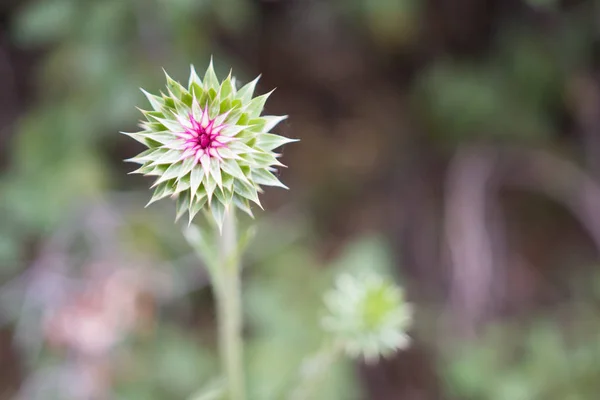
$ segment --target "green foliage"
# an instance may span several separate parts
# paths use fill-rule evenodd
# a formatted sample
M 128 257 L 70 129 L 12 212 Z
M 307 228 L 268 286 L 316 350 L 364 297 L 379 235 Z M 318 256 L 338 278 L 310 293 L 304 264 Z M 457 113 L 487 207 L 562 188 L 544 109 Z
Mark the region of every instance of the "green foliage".
M 552 128 L 546 114 L 533 102 L 528 102 L 526 97 L 520 96 L 520 86 L 517 80 L 520 76 L 513 78 L 507 76 L 509 71 L 498 70 L 496 65 L 487 67 L 453 62 L 436 64 L 422 75 L 416 90 L 416 101 L 430 129 L 443 141 L 456 144 L 466 140 L 486 139 L 507 142 L 537 142 L 548 137 Z
M 214 353 L 208 346 L 201 346 L 193 336 L 193 332 L 184 332 L 176 326 L 165 326 L 159 328 L 150 338 L 146 339 L 141 338 L 132 343 L 127 354 L 130 360 L 123 365 L 124 370 L 120 374 L 121 379 L 116 388 L 116 398 L 126 400 L 141 398 L 149 399 L 168 399 L 173 398 L 184 399 L 194 392 L 203 381 L 207 383 L 216 376 L 215 367 L 218 363 Z
M 380 47 L 391 50 L 412 45 L 418 36 L 420 29 L 421 16 L 423 9 L 423 2 L 418 0 L 336 0 L 337 7 L 356 23 L 358 27 L 365 29 L 365 34 L 373 40 Z
M 545 319 L 528 328 L 515 324 L 499 325 L 489 330 L 479 342 L 454 350 L 445 370 L 446 383 L 450 392 L 459 398 L 478 400 L 537 400 L 590 399 L 595 398 L 600 388 L 596 378 L 600 372 L 600 341 L 595 333 L 600 329 L 600 321 L 592 308 L 579 309 L 577 307 L 568 311 L 569 317 L 565 320 Z
M 554 133 L 554 113 L 563 100 L 565 73 L 574 60 L 563 60 L 564 45 L 531 29 L 507 29 L 501 34 L 487 59 L 467 61 L 449 60 L 434 63 L 421 74 L 414 87 L 413 98 L 415 108 L 436 139 L 452 144 L 458 144 L 464 141 L 481 140 L 509 143 L 537 144 L 547 142 Z

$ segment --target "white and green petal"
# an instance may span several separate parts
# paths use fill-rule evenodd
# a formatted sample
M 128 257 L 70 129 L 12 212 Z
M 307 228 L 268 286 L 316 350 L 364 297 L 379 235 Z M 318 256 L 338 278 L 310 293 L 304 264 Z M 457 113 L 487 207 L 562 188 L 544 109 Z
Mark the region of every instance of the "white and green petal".
M 191 221 L 197 213 L 205 207 L 209 207 L 218 225 L 222 224 L 223 211 L 234 206 L 251 215 L 250 201 L 260 206 L 258 194 L 262 192 L 260 185 L 285 187 L 273 173 L 276 167 L 284 166 L 278 160 L 279 155 L 272 150 L 295 140 L 272 134 L 271 130 L 288 117 L 284 116 L 261 116 L 266 101 L 271 93 L 253 97 L 258 78 L 237 90 L 235 78 L 230 75 L 220 83 L 211 62 L 202 80 L 192 65 L 187 88 L 181 85 L 166 74 L 167 86 L 166 94 L 155 95 L 142 90 L 151 105 L 152 111 L 141 110 L 146 120 L 140 122 L 141 132 L 124 133 L 149 148 L 139 155 L 127 160 L 141 165 L 134 173 L 157 177 L 153 185 L 154 193 L 149 204 L 165 197 L 171 197 L 177 200 L 177 218 L 188 212 Z
M 408 346 L 409 338 L 406 332 L 412 321 L 412 307 L 405 302 L 402 290 L 391 282 L 377 275 L 372 274 L 358 277 L 345 274 L 338 277 L 334 288 L 325 297 L 327 312 L 322 321 L 323 328 L 343 347 L 347 354 L 353 357 L 363 357 L 368 361 L 373 361 L 391 354 Z

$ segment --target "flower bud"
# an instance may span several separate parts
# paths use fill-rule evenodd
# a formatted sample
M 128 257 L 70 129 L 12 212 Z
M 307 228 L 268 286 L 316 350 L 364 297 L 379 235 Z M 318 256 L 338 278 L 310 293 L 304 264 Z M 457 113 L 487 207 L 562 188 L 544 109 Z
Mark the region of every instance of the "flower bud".
M 322 326 L 345 351 L 349 355 L 353 357 L 363 356 L 367 361 L 377 360 L 380 356 L 384 357 L 408 346 L 409 338 L 406 332 L 412 322 L 412 307 L 405 302 L 403 292 L 399 287 L 377 275 L 367 275 L 359 277 L 343 274 L 336 281 L 335 288 L 325 295 L 327 314 L 322 321 Z
M 134 173 L 157 177 L 153 185 L 154 193 L 148 205 L 167 196 L 176 199 L 178 220 L 187 210 L 190 224 L 199 211 L 208 207 L 220 228 L 226 211 L 231 207 L 237 207 L 252 216 L 251 202 L 261 206 L 258 195 L 261 191 L 261 185 L 285 187 L 275 175 L 276 168 L 285 166 L 278 161 L 279 156 L 275 149 L 294 140 L 271 133 L 272 129 L 287 116 L 260 116 L 269 93 L 253 97 L 258 78 L 238 89 L 235 78 L 230 75 L 220 83 L 211 62 L 202 80 L 192 68 L 187 88 L 167 76 L 166 92 L 158 96 L 143 91 L 150 103 L 152 111 L 142 111 L 146 119 L 139 124 L 143 131 L 132 133 L 124 133 L 148 147 L 146 151 L 127 161 L 142 164 Z

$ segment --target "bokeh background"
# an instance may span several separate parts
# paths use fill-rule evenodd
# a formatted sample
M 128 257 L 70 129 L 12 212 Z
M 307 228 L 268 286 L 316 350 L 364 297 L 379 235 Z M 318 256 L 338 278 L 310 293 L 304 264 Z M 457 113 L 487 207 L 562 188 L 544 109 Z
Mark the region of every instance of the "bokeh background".
M 204 270 L 174 223 L 174 207 L 167 202 L 143 208 L 150 196 L 147 179 L 126 174 L 134 167 L 121 161 L 141 151 L 140 145 L 117 132 L 134 130 L 145 101 L 140 86 L 154 92 L 163 86 L 163 66 L 177 80 L 186 81 L 190 63 L 204 70 L 212 54 L 220 78 L 232 68 L 242 82 L 261 74 L 260 93 L 276 88 L 266 107 L 270 114 L 290 114 L 278 133 L 302 140 L 284 148 L 282 179 L 292 190 L 268 189 L 263 198 L 267 212 L 258 213 L 259 232 L 245 260 L 247 365 L 253 400 L 279 399 L 296 376 L 298 363 L 318 347 L 321 296 L 335 274 L 347 268 L 370 268 L 393 273 L 417 308 L 411 348 L 375 366 L 349 361 L 335 364 L 314 399 L 594 400 L 600 392 L 600 276 L 598 272 L 600 234 L 600 1 L 588 0 L 2 0 L 0 10 L 0 400 L 188 399 L 218 375 L 213 301 Z

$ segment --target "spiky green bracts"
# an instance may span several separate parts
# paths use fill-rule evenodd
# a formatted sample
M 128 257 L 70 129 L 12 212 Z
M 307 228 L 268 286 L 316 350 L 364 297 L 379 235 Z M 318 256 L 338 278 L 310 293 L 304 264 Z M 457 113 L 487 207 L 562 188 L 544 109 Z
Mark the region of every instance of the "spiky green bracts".
M 355 276 L 345 274 L 338 277 L 335 287 L 325 297 L 327 312 L 322 321 L 323 327 L 344 350 L 349 355 L 353 357 L 363 356 L 367 361 L 375 361 L 380 357 L 384 357 L 408 346 L 410 341 L 406 331 L 411 326 L 413 313 L 412 306 L 405 301 L 403 291 L 389 280 L 374 274 Z
M 177 220 L 187 211 L 190 223 L 200 210 L 209 208 L 217 224 L 221 227 L 227 208 L 236 207 L 252 216 L 251 202 L 260 206 L 258 194 L 262 192 L 261 185 L 285 187 L 274 174 L 276 167 L 282 167 L 275 149 L 294 140 L 271 133 L 272 129 L 287 116 L 261 116 L 266 100 L 271 93 L 253 97 L 258 78 L 237 90 L 235 78 L 230 75 L 220 83 L 211 62 L 203 78 L 199 78 L 193 66 L 187 88 L 167 76 L 167 92 L 157 96 L 143 91 L 152 106 L 152 111 L 142 111 L 146 119 L 139 124 L 143 131 L 132 133 L 123 133 L 146 145 L 148 150 L 128 160 L 142 165 L 134 173 L 158 177 L 153 185 L 154 193 L 149 204 L 166 197 L 176 198 Z

